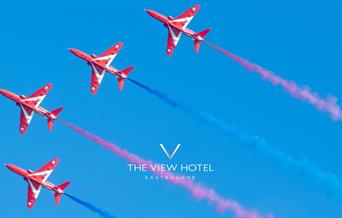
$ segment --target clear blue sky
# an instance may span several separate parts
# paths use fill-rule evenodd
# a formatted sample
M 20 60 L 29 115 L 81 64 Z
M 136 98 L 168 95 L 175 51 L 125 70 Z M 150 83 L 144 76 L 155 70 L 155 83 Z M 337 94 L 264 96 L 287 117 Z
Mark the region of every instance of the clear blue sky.
M 0 2 L 1 33 L 0 38 L 1 77 L 0 87 L 21 94 L 29 95 L 48 81 L 55 85 L 42 105 L 48 109 L 64 106 L 61 118 L 97 134 L 142 157 L 168 163 L 159 146 L 161 142 L 171 148 L 180 142 L 182 146 L 172 161 L 176 163 L 191 162 L 211 162 L 215 168 L 215 173 L 197 175 L 197 180 L 214 188 L 222 195 L 235 199 L 249 207 L 259 209 L 263 212 L 272 212 L 279 217 L 342 217 L 341 203 L 327 196 L 325 191 L 312 185 L 306 177 L 285 171 L 270 160 L 266 159 L 241 145 L 236 139 L 221 135 L 193 119 L 183 112 L 170 107 L 131 83 L 127 82 L 123 93 L 118 92 L 116 79 L 107 74 L 97 95 L 90 95 L 90 69 L 86 64 L 71 54 L 66 48 L 73 47 L 90 53 L 99 54 L 117 42 L 122 41 L 126 44 L 112 64 L 121 70 L 133 64 L 136 68 L 131 77 L 169 94 L 187 103 L 207 111 L 225 120 L 266 138 L 280 149 L 297 156 L 304 156 L 319 164 L 322 169 L 332 172 L 342 179 L 341 154 L 341 123 L 334 122 L 325 114 L 318 112 L 308 104 L 293 99 L 280 88 L 274 87 L 214 50 L 203 44 L 199 54 L 194 54 L 192 41 L 188 38 L 182 38 L 172 58 L 168 57 L 165 52 L 167 32 L 163 26 L 145 13 L 144 8 L 153 9 L 168 15 L 176 16 L 196 3 L 202 4 L 201 10 L 188 27 L 198 32 L 211 26 L 207 40 L 276 72 L 283 77 L 308 85 L 323 95 L 331 93 L 342 98 L 341 71 L 342 31 L 340 27 L 342 3 L 338 1 L 282 1 L 278 2 L 264 1 L 162 1 L 158 2 L 122 1 L 51 2 L 39 1 L 25 2 Z M 126 161 L 57 123 L 53 132 L 48 132 L 46 120 L 36 115 L 24 137 L 18 132 L 19 108 L 1 96 L 0 102 L 1 136 L 0 162 L 13 164 L 34 170 L 53 157 L 61 157 L 61 162 L 49 180 L 57 185 L 69 179 L 72 183 L 67 191 L 121 217 L 229 217 L 230 213 L 218 214 L 205 202 L 197 202 L 182 188 L 172 186 L 165 182 L 146 182 L 141 175 L 128 172 Z M 43 189 L 33 211 L 26 209 L 27 184 L 2 166 L 0 170 L 1 192 L 1 217 L 92 217 L 96 215 L 64 197 L 58 207 L 54 206 L 53 194 Z

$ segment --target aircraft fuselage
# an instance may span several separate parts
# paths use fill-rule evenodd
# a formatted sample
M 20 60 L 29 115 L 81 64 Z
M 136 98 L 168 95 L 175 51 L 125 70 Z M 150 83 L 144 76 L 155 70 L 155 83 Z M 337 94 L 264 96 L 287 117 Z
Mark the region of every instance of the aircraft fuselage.
M 62 195 L 63 191 L 57 188 L 56 185 L 53 184 L 47 181 L 43 181 L 39 179 L 36 179 L 34 173 L 27 170 L 21 169 L 21 168 L 11 164 L 6 164 L 6 167 L 13 172 L 23 177 L 25 181 L 29 180 L 34 182 L 42 186 L 47 189 L 52 191 L 56 193 L 56 192 Z
M 123 74 L 117 69 L 111 66 L 108 66 L 96 60 L 96 56 L 94 55 L 90 55 L 86 53 L 76 49 L 72 48 L 68 49 L 76 56 L 77 56 L 87 62 L 87 64 L 91 66 L 92 67 L 99 67 L 103 69 L 109 73 L 117 77 L 118 78 L 126 79 L 128 77 L 124 74 Z
M 152 10 L 146 10 L 148 14 L 152 16 L 154 18 L 163 23 L 165 27 L 169 28 L 170 27 L 174 28 L 183 33 L 191 38 L 195 40 L 203 41 L 204 39 L 196 34 L 195 32 L 188 28 L 184 28 L 181 26 L 176 24 L 174 19 L 171 17 L 167 17 L 159 13 Z
M 31 101 L 27 101 L 25 97 L 23 96 L 19 96 L 9 91 L 1 89 L 0 92 L 2 95 L 15 102 L 19 107 L 24 106 L 34 111 L 47 118 L 55 120 L 57 118 L 54 116 L 47 110 L 46 109 L 39 106 L 38 107 L 31 103 Z

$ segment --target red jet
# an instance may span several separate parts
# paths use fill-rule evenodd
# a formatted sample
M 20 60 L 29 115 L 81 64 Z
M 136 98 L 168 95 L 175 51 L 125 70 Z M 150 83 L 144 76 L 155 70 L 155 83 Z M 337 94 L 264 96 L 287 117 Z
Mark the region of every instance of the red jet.
M 195 5 L 189 9 L 178 17 L 174 18 L 170 16 L 166 17 L 154 11 L 150 10 L 146 10 L 147 13 L 164 24 L 164 26 L 168 28 L 167 54 L 171 57 L 174 51 L 182 34 L 183 33 L 188 36 L 194 40 L 195 47 L 195 51 L 198 53 L 200 47 L 200 43 L 204 40 L 205 35 L 211 30 L 207 29 L 201 32 L 197 33 L 187 28 L 188 25 L 193 18 L 200 9 L 200 5 Z
M 53 125 L 55 120 L 56 120 L 58 115 L 63 109 L 62 107 L 50 112 L 44 108 L 40 107 L 40 105 L 46 96 L 52 88 L 52 84 L 47 84 L 41 88 L 29 97 L 25 97 L 23 94 L 19 96 L 10 92 L 6 90 L 0 89 L 0 94 L 6 97 L 15 102 L 21 108 L 20 119 L 20 133 L 25 135 L 26 130 L 30 123 L 32 119 L 35 112 L 47 118 L 48 122 L 48 130 L 52 130 Z
M 41 168 L 34 172 L 30 170 L 24 170 L 20 168 L 10 164 L 6 164 L 6 167 L 17 174 L 23 177 L 28 183 L 28 187 L 27 208 L 32 209 L 37 199 L 42 187 L 52 191 L 55 197 L 55 201 L 58 206 L 61 196 L 64 192 L 64 190 L 71 182 L 66 182 L 58 186 L 55 185 L 47 181 L 48 178 L 58 163 L 60 159 L 55 158 Z
M 90 55 L 76 49 L 72 48 L 69 49 L 73 54 L 77 56 L 86 61 L 88 65 L 92 67 L 91 88 L 91 93 L 96 94 L 99 87 L 103 79 L 106 70 L 109 73 L 114 75 L 118 80 L 118 85 L 121 92 L 124 85 L 124 80 L 128 78 L 128 74 L 134 69 L 133 65 L 121 71 L 111 66 L 110 65 L 123 46 L 123 42 L 119 42 L 99 56 L 93 55 L 95 54 Z

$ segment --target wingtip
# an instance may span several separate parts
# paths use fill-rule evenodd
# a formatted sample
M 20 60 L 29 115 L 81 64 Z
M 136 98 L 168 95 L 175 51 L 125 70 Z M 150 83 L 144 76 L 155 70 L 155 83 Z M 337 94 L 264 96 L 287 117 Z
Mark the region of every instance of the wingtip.
M 52 83 L 49 83 L 45 84 L 45 87 L 48 87 L 48 89 L 51 89 L 53 85 Z
M 31 210 L 33 207 L 33 205 L 30 201 L 27 205 L 27 208 Z
M 91 93 L 92 95 L 96 95 L 98 89 L 94 86 L 92 86 L 91 89 Z
M 54 163 L 58 163 L 60 160 L 60 158 L 54 158 L 51 160 L 56 162 Z
M 119 48 L 122 48 L 124 44 L 123 42 L 119 42 L 115 44 L 119 46 Z
M 20 130 L 20 134 L 23 135 L 25 135 L 26 131 L 27 130 Z

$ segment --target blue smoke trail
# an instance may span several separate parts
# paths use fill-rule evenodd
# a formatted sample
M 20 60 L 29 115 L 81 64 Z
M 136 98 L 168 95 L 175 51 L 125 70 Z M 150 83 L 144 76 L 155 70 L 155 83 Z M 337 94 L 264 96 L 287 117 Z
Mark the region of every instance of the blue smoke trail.
M 65 193 L 64 194 L 64 195 L 72 199 L 73 200 L 77 203 L 85 207 L 101 216 L 101 217 L 106 218 L 116 218 L 116 217 L 112 215 L 107 212 L 100 209 L 91 204 L 92 203 L 86 202 L 69 194 Z
M 315 164 L 303 157 L 299 159 L 297 159 L 291 155 L 284 152 L 278 149 L 266 141 L 264 138 L 254 135 L 242 130 L 235 126 L 227 124 L 226 122 L 207 113 L 191 107 L 180 102 L 161 92 L 136 81 L 132 79 L 128 79 L 133 83 L 159 98 L 171 106 L 178 108 L 192 115 L 201 122 L 207 124 L 221 133 L 237 138 L 247 147 L 255 149 L 256 151 L 278 163 L 282 167 L 289 170 L 297 174 L 302 174 L 313 180 L 314 185 L 326 187 L 329 195 L 331 195 L 336 198 L 341 198 L 342 188 L 340 183 L 336 175 L 323 171 Z

